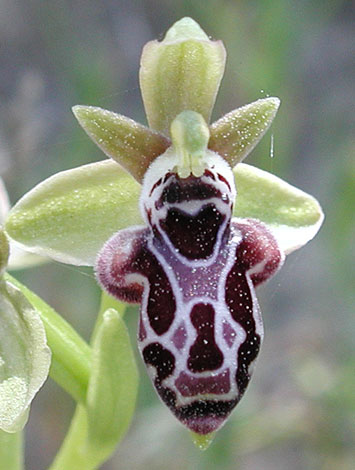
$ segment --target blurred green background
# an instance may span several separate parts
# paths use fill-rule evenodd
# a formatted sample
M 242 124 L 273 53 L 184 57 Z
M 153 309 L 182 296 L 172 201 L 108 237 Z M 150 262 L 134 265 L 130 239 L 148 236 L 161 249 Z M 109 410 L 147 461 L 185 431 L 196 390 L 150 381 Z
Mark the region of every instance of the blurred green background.
M 210 36 L 223 40 L 228 52 L 227 67 L 214 112 L 214 119 L 234 108 L 268 95 L 281 97 L 282 105 L 272 128 L 247 161 L 276 174 L 317 197 L 325 210 L 326 219 L 318 237 L 301 251 L 291 255 L 277 277 L 260 289 L 258 294 L 265 320 L 265 340 L 253 380 L 244 398 L 225 427 L 218 433 L 212 446 L 203 454 L 194 447 L 187 433 L 158 400 L 139 361 L 142 371 L 138 407 L 131 430 L 104 470 L 181 470 L 276 470 L 349 470 L 354 468 L 354 427 L 355 409 L 354 386 L 354 322 L 352 318 L 355 282 L 351 270 L 354 264 L 354 189 L 354 138 L 351 134 L 354 105 L 354 71 L 351 67 L 355 42 L 352 2 L 341 0 L 266 0 L 262 1 L 192 0 L 101 0 L 0 0 L 0 172 L 5 181 L 13 203 L 34 185 L 55 172 L 104 158 L 79 127 L 69 109 L 76 104 L 90 104 L 113 110 L 146 123 L 138 85 L 138 66 L 142 46 L 149 40 L 162 37 L 168 27 L 183 16 L 192 16 Z M 99 301 L 99 291 L 91 270 L 52 263 L 32 270 L 18 272 L 17 276 L 63 314 L 85 338 L 89 338 Z M 34 401 L 27 430 L 26 459 L 28 470 L 41 470 L 48 466 L 65 433 L 74 404 L 50 379 Z M 138 313 L 132 309 L 126 317 L 134 339 Z M 271 134 L 274 140 L 274 157 L 270 156 Z

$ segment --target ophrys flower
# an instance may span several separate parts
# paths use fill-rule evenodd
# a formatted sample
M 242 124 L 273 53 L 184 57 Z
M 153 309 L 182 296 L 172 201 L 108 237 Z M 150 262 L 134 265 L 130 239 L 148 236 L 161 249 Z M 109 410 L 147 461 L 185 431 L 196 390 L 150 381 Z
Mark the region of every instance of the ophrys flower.
M 131 177 L 112 161 L 104 161 L 54 175 L 27 194 L 13 209 L 6 226 L 9 235 L 31 251 L 74 264 L 95 264 L 98 278 L 104 288 L 121 300 L 141 303 L 139 346 L 153 382 L 160 396 L 182 423 L 199 434 L 208 434 L 220 427 L 245 391 L 263 335 L 262 322 L 254 288 L 274 274 L 281 265 L 286 254 L 303 245 L 315 235 L 321 225 L 323 214 L 315 199 L 272 175 L 240 162 L 254 147 L 269 127 L 279 107 L 278 98 L 266 98 L 233 111 L 209 126 L 208 122 L 224 68 L 225 54 L 222 43 L 211 41 L 192 19 L 184 18 L 171 28 L 162 42 L 148 42 L 143 51 L 140 76 L 143 98 L 150 129 L 122 116 L 96 107 L 76 106 L 74 113 L 85 130 L 107 155 L 121 164 L 135 179 Z

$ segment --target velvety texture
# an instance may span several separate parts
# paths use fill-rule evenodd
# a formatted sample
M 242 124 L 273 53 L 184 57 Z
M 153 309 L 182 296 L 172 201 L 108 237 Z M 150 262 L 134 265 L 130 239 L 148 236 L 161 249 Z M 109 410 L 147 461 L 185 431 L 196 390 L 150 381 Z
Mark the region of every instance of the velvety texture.
M 243 394 L 249 382 L 253 364 L 259 351 L 263 333 L 263 326 L 254 287 L 272 276 L 282 263 L 283 257 L 273 236 L 264 224 L 256 220 L 232 218 L 235 191 L 232 174 L 222 174 L 217 167 L 207 169 L 201 177 L 181 178 L 174 172 L 159 176 L 143 194 L 148 194 L 147 200 L 143 199 L 140 206 L 149 225 L 120 231 L 109 240 L 99 254 L 96 269 L 99 281 L 108 292 L 122 300 L 141 303 L 139 334 L 139 347 L 151 378 L 160 397 L 183 424 L 196 433 L 207 434 L 217 430 L 225 421 Z

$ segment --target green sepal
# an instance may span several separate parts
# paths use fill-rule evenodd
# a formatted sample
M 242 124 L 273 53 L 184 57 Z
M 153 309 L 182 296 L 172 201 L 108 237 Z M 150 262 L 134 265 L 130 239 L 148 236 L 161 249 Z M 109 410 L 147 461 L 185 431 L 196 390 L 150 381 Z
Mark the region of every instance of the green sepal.
M 106 460 L 128 429 L 134 412 L 138 387 L 138 372 L 128 332 L 121 315 L 115 309 L 108 309 L 103 315 L 102 320 L 93 340 L 92 371 L 89 383 L 86 408 L 88 420 L 88 428 L 87 449 L 90 454 L 94 454 L 96 459 Z
M 5 225 L 6 233 L 26 250 L 66 263 L 77 265 L 93 265 L 97 254 L 104 243 L 112 234 L 121 229 L 134 225 L 143 224 L 138 207 L 140 185 L 114 161 L 106 160 L 58 173 L 38 185 L 25 195 L 14 207 L 11 211 Z
M 29 407 L 34 397 L 47 378 L 49 370 L 51 358 L 50 350 L 47 344 L 44 326 L 37 311 L 27 300 L 18 288 L 10 282 L 3 279 L 0 282 L 0 321 L 1 325 L 0 332 L 0 429 L 7 432 L 17 432 L 23 428 L 28 418 Z
M 322 223 L 324 215 L 318 201 L 312 196 L 289 184 L 272 174 L 249 165 L 241 163 L 234 170 L 235 181 L 237 192 L 233 215 L 242 218 L 254 218 L 263 222 L 270 228 L 283 251 L 287 254 L 303 246 L 316 235 Z
M 261 99 L 230 112 L 215 122 L 210 127 L 210 138 L 208 147 L 219 154 L 229 163 L 232 168 L 238 163 L 242 161 L 254 148 L 263 136 L 270 126 L 276 114 L 280 104 L 280 99 L 273 97 Z
M 190 18 L 183 18 L 174 24 L 168 31 L 162 42 L 152 41 L 146 44 L 142 52 L 140 72 L 140 85 L 149 127 L 169 137 L 170 124 L 181 111 L 190 110 L 200 113 L 208 124 L 224 70 L 226 54 L 222 41 L 211 41 L 197 23 Z
M 139 182 L 141 182 L 146 171 L 152 161 L 166 150 L 170 145 L 169 139 L 126 117 L 97 107 L 77 105 L 73 107 L 73 112 L 80 124 L 89 136 L 99 147 L 105 154 L 117 162 L 124 168 Z

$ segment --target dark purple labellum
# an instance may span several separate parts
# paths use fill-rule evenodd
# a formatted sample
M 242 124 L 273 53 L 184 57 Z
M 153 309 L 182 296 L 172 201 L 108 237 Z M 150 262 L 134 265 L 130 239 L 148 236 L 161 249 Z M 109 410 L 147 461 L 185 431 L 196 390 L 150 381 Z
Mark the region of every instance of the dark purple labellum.
M 217 430 L 225 421 L 242 396 L 249 382 L 253 364 L 258 354 L 263 336 L 262 320 L 254 288 L 274 274 L 281 265 L 283 258 L 276 241 L 268 229 L 257 220 L 231 218 L 235 193 L 233 175 L 228 166 L 216 155 L 215 165 L 211 165 L 200 178 L 192 176 L 182 179 L 170 168 L 163 174 L 157 170 L 158 164 L 148 171 L 142 193 L 141 206 L 147 225 L 117 232 L 105 245 L 99 255 L 96 268 L 99 281 L 109 293 L 124 301 L 141 303 L 138 344 L 149 373 L 160 397 L 182 423 L 196 433 L 207 434 Z

